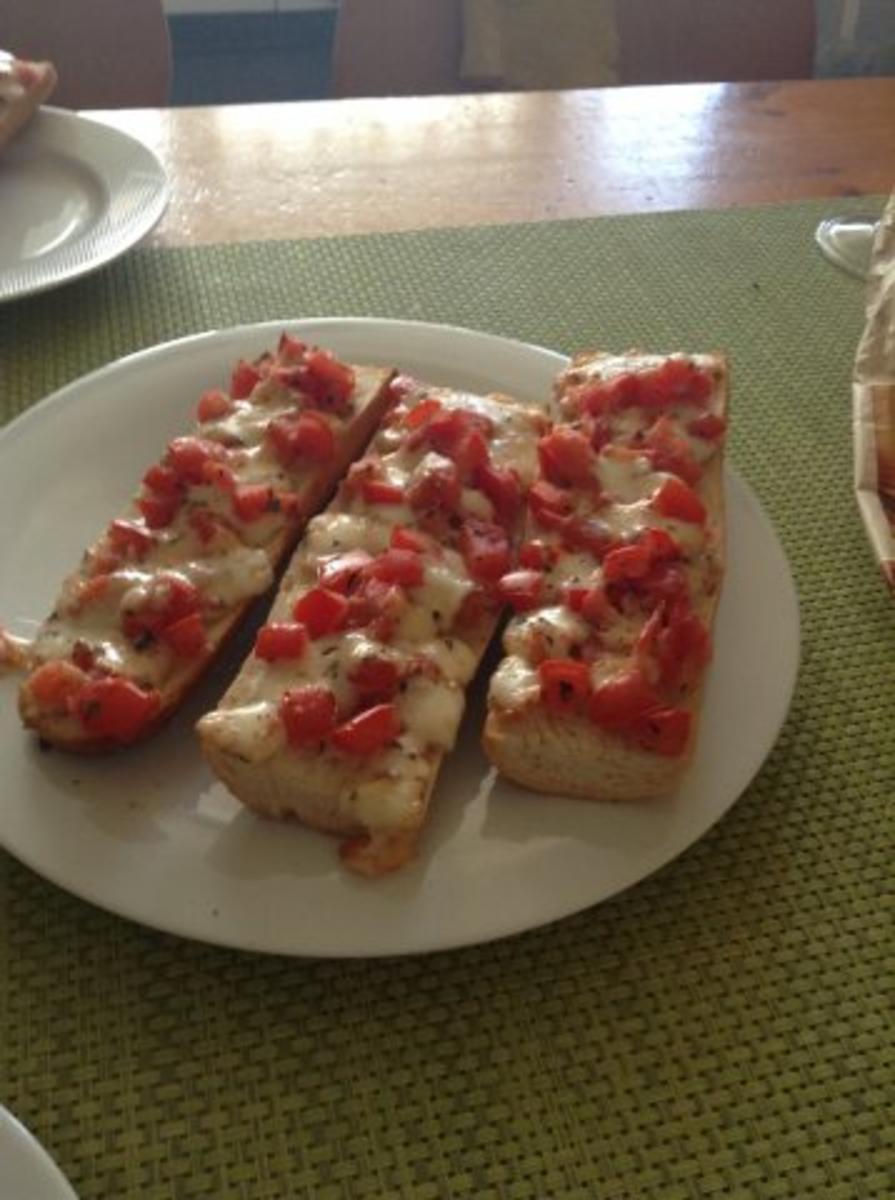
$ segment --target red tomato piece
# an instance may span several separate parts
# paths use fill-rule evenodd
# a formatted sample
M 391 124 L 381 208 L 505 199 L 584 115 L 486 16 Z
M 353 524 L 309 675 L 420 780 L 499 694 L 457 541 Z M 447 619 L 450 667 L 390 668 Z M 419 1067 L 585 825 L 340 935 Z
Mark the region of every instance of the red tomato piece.
M 650 389 L 656 404 L 670 406 L 687 403 L 700 404 L 712 393 L 712 379 L 709 373 L 690 360 L 674 358 L 669 358 L 659 367 L 648 373 L 650 377 Z
M 340 413 L 346 409 L 355 385 L 355 377 L 353 369 L 337 360 L 334 356 L 318 348 L 312 348 L 306 354 L 303 367 L 293 373 L 294 378 L 289 381 L 291 386 L 295 386 L 316 406 Z
M 538 606 L 542 601 L 544 590 L 544 577 L 537 569 L 523 569 L 506 573 L 498 582 L 498 591 L 501 599 L 512 606 L 517 611 L 528 611 Z
M 253 652 L 258 657 L 269 662 L 285 659 L 297 659 L 303 656 L 308 646 L 309 635 L 306 627 L 303 623 L 274 622 L 263 625 L 258 631 Z
M 692 724 L 692 713 L 685 709 L 669 707 L 653 710 L 639 718 L 632 731 L 633 737 L 642 748 L 666 757 L 680 757 L 685 751 L 689 743 Z
M 336 447 L 336 440 L 332 429 L 324 417 L 316 410 L 307 410 L 296 417 L 277 417 L 269 424 L 267 433 L 279 460 L 287 465 L 301 458 L 316 462 L 327 462 L 333 457 Z
M 606 555 L 602 563 L 605 580 L 609 583 L 641 579 L 646 576 L 652 564 L 652 559 L 647 546 L 640 541 L 624 545 L 609 551 Z
M 200 484 L 206 481 L 205 471 L 207 464 L 221 461 L 227 457 L 226 448 L 219 443 L 191 436 L 172 439 L 168 446 L 166 461 L 180 481 L 185 484 Z
M 662 414 L 646 433 L 645 448 L 655 470 L 673 473 L 691 485 L 697 483 L 702 476 L 702 468 L 693 456 L 691 449 L 684 438 L 680 436 L 672 419 L 668 415 Z
M 693 435 L 711 441 L 717 441 L 722 437 L 726 429 L 726 421 L 720 416 L 710 413 L 706 413 L 688 423 L 687 431 Z
M 607 730 L 621 732 L 628 731 L 647 713 L 660 707 L 661 703 L 658 696 L 639 667 L 632 667 L 612 677 L 594 688 L 588 706 L 588 715 L 591 721 Z
M 201 423 L 217 420 L 227 416 L 233 410 L 233 401 L 226 393 L 218 389 L 205 391 L 200 398 L 197 410 L 197 419 Z
M 161 706 L 161 697 L 156 689 L 145 690 L 121 676 L 107 676 L 87 682 L 77 695 L 74 708 L 86 731 L 96 737 L 124 744 L 134 741 L 156 717 Z
M 260 370 L 254 365 L 241 358 L 231 373 L 230 390 L 230 396 L 234 399 L 245 399 L 249 397 L 262 378 Z
M 370 554 L 362 550 L 355 550 L 323 560 L 318 569 L 318 581 L 323 588 L 343 594 L 352 591 L 363 578 L 369 565 L 373 561 Z
M 606 524 L 598 518 L 578 518 L 570 517 L 565 522 L 562 531 L 564 545 L 571 550 L 585 550 L 597 558 L 601 558 L 613 544 L 613 538 Z
M 155 540 L 153 536 L 140 526 L 126 520 L 116 519 L 110 523 L 107 532 L 107 540 L 112 549 L 121 554 L 126 555 L 132 554 L 138 559 L 143 557 L 152 547 Z
M 522 488 L 517 472 L 511 468 L 500 468 L 488 463 L 477 470 L 476 477 L 476 486 L 480 488 L 492 503 L 498 517 L 504 524 L 509 525 L 514 521 L 520 508 L 522 500 Z
M 411 482 L 406 492 L 406 499 L 417 512 L 437 511 L 450 513 L 455 510 L 461 496 L 461 484 L 456 466 L 452 463 L 445 463 L 427 471 Z
M 329 738 L 333 745 L 346 752 L 366 755 L 375 753 L 394 740 L 401 733 L 401 723 L 397 708 L 394 704 L 384 703 L 368 709 L 333 730 Z
M 493 431 L 493 424 L 487 417 L 464 409 L 453 408 L 433 416 L 425 427 L 425 439 L 437 452 L 457 462 L 458 466 L 481 465 L 488 461 L 488 450 L 487 439 Z M 479 455 L 479 464 L 461 461 L 465 455 L 473 459 Z M 473 433 L 480 436 L 471 444 L 468 440 Z
M 342 595 L 323 587 L 316 587 L 303 594 L 295 603 L 292 610 L 294 618 L 304 626 L 312 639 L 335 633 L 345 625 L 349 607 L 347 599 Z
M 538 667 L 541 689 L 541 699 L 548 711 L 560 715 L 565 715 L 579 710 L 587 700 L 590 693 L 590 669 L 586 663 L 567 658 L 565 659 L 547 659 L 541 662 Z
M 416 403 L 407 413 L 404 418 L 404 424 L 409 430 L 417 429 L 423 425 L 437 413 L 442 411 L 441 402 L 434 398 L 428 397 Z M 397 382 L 397 381 L 393 381 L 393 388 Z
M 542 475 L 550 482 L 561 487 L 575 487 L 597 482 L 592 471 L 593 456 L 587 437 L 579 431 L 566 426 L 560 426 L 538 441 L 538 454 Z
M 34 699 L 43 707 L 48 710 L 61 713 L 70 711 L 75 698 L 88 681 L 86 673 L 73 663 L 61 659 L 51 661 L 41 665 L 27 679 L 27 687 Z
M 545 480 L 538 480 L 530 487 L 528 495 L 530 509 L 535 520 L 540 524 L 548 528 L 560 528 L 564 526 L 566 517 L 571 513 L 573 505 L 571 495 L 566 491 Z
M 693 681 L 711 656 L 711 638 L 705 625 L 698 615 L 691 610 L 687 601 L 680 599 L 672 605 L 659 605 L 638 638 L 637 651 L 653 658 L 659 666 L 659 681 L 663 686 L 677 688 Z
M 400 667 L 390 659 L 369 657 L 360 661 L 349 676 L 349 680 L 357 689 L 365 705 L 369 705 L 386 702 L 395 695 L 401 678 Z
M 616 614 L 603 588 L 597 585 L 571 584 L 564 589 L 564 599 L 566 606 L 583 617 L 596 627 L 608 622 Z
M 458 546 L 471 577 L 481 583 L 494 584 L 507 572 L 510 565 L 510 550 L 507 534 L 501 526 L 473 518 L 464 521 L 459 535 Z
M 307 350 L 307 345 L 292 334 L 285 331 L 280 336 L 277 348 L 277 356 L 283 363 L 296 363 L 300 362 Z
M 158 529 L 167 527 L 172 523 L 183 502 L 179 496 L 164 496 L 152 493 L 140 497 L 137 501 L 137 505 L 149 529 Z
M 153 492 L 165 496 L 181 495 L 182 490 L 182 484 L 173 468 L 157 464 L 149 468 L 143 477 L 143 484 Z
M 543 571 L 551 562 L 546 545 L 542 542 L 534 540 L 525 542 L 519 547 L 518 558 L 521 567 Z
M 400 486 L 378 479 L 364 479 L 361 484 L 361 494 L 366 504 L 379 505 L 399 505 L 405 502 L 405 492 Z
M 197 658 L 206 653 L 208 648 L 205 628 L 200 614 L 196 612 L 182 618 L 166 626 L 162 631 L 162 638 L 171 648 L 178 657 L 189 658 Z
M 278 511 L 280 507 L 276 494 L 270 486 L 262 484 L 248 484 L 237 486 L 233 494 L 232 503 L 234 512 L 238 519 L 244 522 L 249 523 L 259 519 L 268 513 Z
M 392 548 L 413 551 L 418 554 L 423 554 L 433 549 L 434 545 L 431 539 L 419 531 L 401 525 L 393 527 L 390 539 L 390 544 Z
M 651 499 L 650 506 L 662 515 L 671 518 L 698 524 L 704 523 L 707 515 L 706 509 L 700 498 L 688 485 L 678 478 L 671 476 L 663 482 Z
M 368 569 L 371 576 L 388 583 L 392 583 L 405 587 L 415 587 L 422 584 L 424 575 L 423 565 L 420 555 L 412 550 L 392 548 L 377 556 L 370 565 Z
M 335 697 L 328 687 L 321 685 L 308 685 L 286 690 L 280 699 L 278 710 L 289 744 L 295 747 L 302 747 L 323 741 L 335 727 L 336 713 Z

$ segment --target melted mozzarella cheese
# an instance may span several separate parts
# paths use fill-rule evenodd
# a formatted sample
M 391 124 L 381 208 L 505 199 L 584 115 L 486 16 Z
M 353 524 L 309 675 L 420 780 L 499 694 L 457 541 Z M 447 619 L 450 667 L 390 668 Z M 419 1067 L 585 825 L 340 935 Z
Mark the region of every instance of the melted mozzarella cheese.
M 464 708 L 464 695 L 461 687 L 444 680 L 434 680 L 417 676 L 409 680 L 397 703 L 404 728 L 423 746 L 431 745 L 441 750 L 450 750 L 454 744 Z
M 498 707 L 509 710 L 522 707 L 529 703 L 537 701 L 540 695 L 540 685 L 537 671 L 522 657 L 511 653 L 503 659 L 491 679 L 489 690 L 489 701 Z
M 538 657 L 561 658 L 568 657 L 572 648 L 583 644 L 590 635 L 590 625 L 563 605 L 549 606 L 513 621 L 505 634 L 504 643 L 508 653 L 529 657 L 533 648 L 539 645 L 543 646 L 543 653 Z

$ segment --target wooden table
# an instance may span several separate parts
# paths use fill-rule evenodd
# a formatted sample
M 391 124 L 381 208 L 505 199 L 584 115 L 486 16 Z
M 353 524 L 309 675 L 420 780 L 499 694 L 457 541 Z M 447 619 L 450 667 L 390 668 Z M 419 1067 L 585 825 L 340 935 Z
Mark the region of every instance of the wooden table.
M 684 85 L 541 93 L 328 101 L 186 109 L 117 111 L 94 114 L 142 139 L 158 153 L 171 177 L 173 201 L 150 241 L 162 246 L 550 219 L 617 213 L 715 207 L 888 192 L 894 183 L 895 78 L 777 83 Z

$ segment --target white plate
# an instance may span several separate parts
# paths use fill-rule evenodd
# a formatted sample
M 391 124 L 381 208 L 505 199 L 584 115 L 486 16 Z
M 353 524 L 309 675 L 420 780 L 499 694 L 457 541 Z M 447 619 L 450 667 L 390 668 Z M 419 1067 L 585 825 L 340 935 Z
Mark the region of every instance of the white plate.
M 372 884 L 339 868 L 333 841 L 298 828 L 261 821 L 239 808 L 201 762 L 191 730 L 192 720 L 212 706 L 239 658 L 233 656 L 174 723 L 146 745 L 107 760 L 84 761 L 57 753 L 42 754 L 18 726 L 12 679 L 0 685 L 0 760 L 5 764 L 0 839 L 13 854 L 58 885 L 113 912 L 176 934 L 250 950 L 322 956 L 366 956 L 419 952 L 479 942 L 535 927 L 604 900 L 659 868 L 702 836 L 737 799 L 762 764 L 782 725 L 794 685 L 799 655 L 798 601 L 786 560 L 771 526 L 748 486 L 733 471 L 728 475 L 729 559 L 698 754 L 680 794 L 657 803 L 615 806 L 536 796 L 493 779 L 477 743 L 482 714 L 480 685 L 457 748 L 444 765 L 420 861 L 395 876 Z M 283 322 L 203 335 L 139 353 L 70 385 L 17 419 L 0 437 L 0 612 L 13 629 L 26 634 L 49 608 L 60 578 L 131 492 L 147 463 L 190 421 L 196 398 L 205 387 L 225 385 L 231 361 L 274 344 Z M 355 361 L 394 363 L 439 384 L 506 391 L 538 403 L 566 359 L 548 351 L 465 330 L 378 320 L 333 320 L 293 323 L 289 327 Z
M 145 236 L 161 217 L 168 200 L 167 178 L 157 158 L 141 143 L 118 130 L 71 112 L 44 107 L 0 157 L 0 301 L 25 296 L 65 283 L 94 270 L 116 258 Z
M 56 1165 L 29 1131 L 0 1105 L 0 1200 L 77 1200 L 76 1195 Z

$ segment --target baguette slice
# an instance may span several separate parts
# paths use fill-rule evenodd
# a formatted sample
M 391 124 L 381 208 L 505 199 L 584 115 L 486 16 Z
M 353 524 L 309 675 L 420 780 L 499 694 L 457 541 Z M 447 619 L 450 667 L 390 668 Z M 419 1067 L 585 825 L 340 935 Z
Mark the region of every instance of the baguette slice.
M 495 589 L 521 530 L 523 490 L 536 467 L 535 442 L 545 425 L 543 415 L 502 396 L 475 396 L 403 380 L 395 385 L 402 398 L 374 442 L 371 453 L 351 470 L 329 510 L 311 521 L 306 538 L 290 566 L 255 649 L 215 711 L 197 723 L 202 747 L 215 772 L 245 805 L 270 818 L 291 818 L 343 840 L 342 858 L 351 869 L 377 876 L 402 866 L 415 851 L 443 755 L 453 746 L 464 708 L 465 691 L 495 630 L 502 606 Z M 309 632 L 304 646 L 296 625 Z
M 491 682 L 483 741 L 487 755 L 503 775 L 533 790 L 607 801 L 633 800 L 666 794 L 678 785 L 692 757 L 724 560 L 723 444 L 727 405 L 727 367 L 721 354 L 663 357 L 632 352 L 623 356 L 580 354 L 557 380 L 554 403 L 557 426 L 540 445 L 542 476 L 530 493 L 527 539 L 520 556 L 531 575 L 505 581 L 507 594 L 525 609 L 512 619 L 504 635 L 505 656 Z
M 19 705 L 22 721 L 50 744 L 73 752 L 101 752 L 142 739 L 170 717 L 239 624 L 254 599 L 268 590 L 311 516 L 325 504 L 349 464 L 361 454 L 390 403 L 390 371 L 375 367 L 350 367 L 284 333 L 277 350 L 252 364 L 241 361 L 233 371 L 230 392 L 205 392 L 199 403 L 199 422 L 193 435 L 172 440 L 163 458 L 144 475 L 142 490 L 85 554 L 79 567 L 64 581 L 53 612 L 41 628 L 30 650 L 31 671 L 20 688 Z
M 37 110 L 50 96 L 57 84 L 57 72 L 50 62 L 31 62 L 19 60 L 0 52 L 0 150 L 9 143 L 12 139 L 30 120 Z

